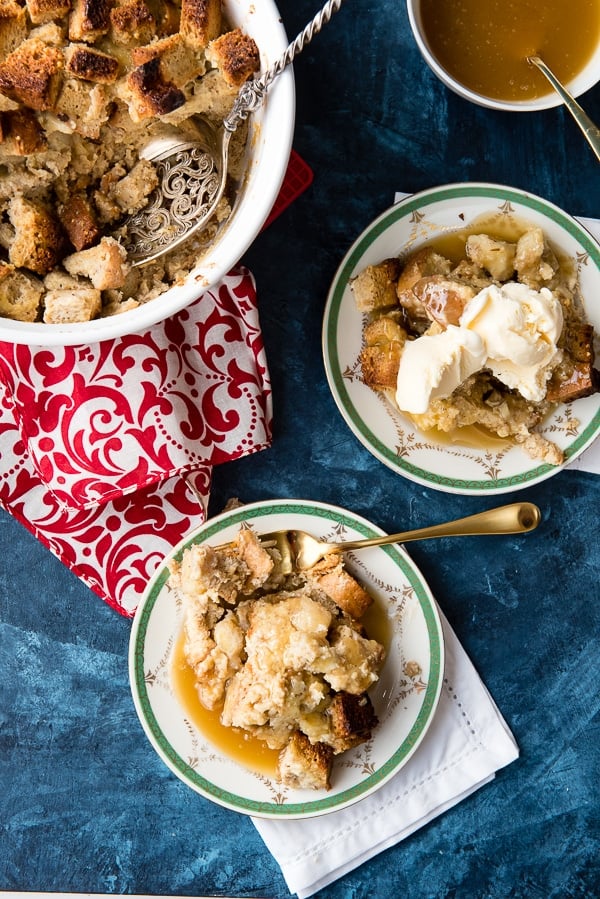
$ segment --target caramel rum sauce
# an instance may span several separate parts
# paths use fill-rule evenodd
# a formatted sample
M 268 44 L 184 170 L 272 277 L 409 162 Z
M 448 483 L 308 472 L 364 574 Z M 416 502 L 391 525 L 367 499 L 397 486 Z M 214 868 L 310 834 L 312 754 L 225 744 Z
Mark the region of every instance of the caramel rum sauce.
M 490 98 L 508 101 L 528 100 L 547 95 L 551 90 L 544 76 L 533 66 L 527 63 L 527 56 L 539 55 L 552 69 L 560 81 L 567 83 L 579 74 L 591 58 L 600 41 L 600 0 L 421 0 L 421 16 L 426 40 L 433 54 L 448 73 L 467 88 Z
M 175 644 L 171 664 L 171 677 L 175 694 L 190 721 L 203 736 L 219 751 L 247 769 L 271 778 L 276 778 L 279 750 L 270 749 L 265 742 L 237 728 L 226 727 L 220 722 L 221 706 L 214 710 L 206 710 L 200 702 L 196 691 L 194 673 L 185 658 L 184 647 L 185 638 L 183 628 Z M 391 622 L 379 604 L 378 598 L 363 617 L 362 621 L 369 637 L 383 644 L 388 652 L 391 640 Z
M 222 706 L 214 710 L 208 710 L 200 703 L 195 686 L 195 674 L 185 659 L 184 648 L 184 634 L 183 629 L 174 648 L 171 673 L 174 690 L 188 718 L 201 734 L 219 751 L 248 769 L 273 778 L 277 770 L 278 750 L 271 750 L 264 742 L 239 729 L 223 726 L 220 721 Z

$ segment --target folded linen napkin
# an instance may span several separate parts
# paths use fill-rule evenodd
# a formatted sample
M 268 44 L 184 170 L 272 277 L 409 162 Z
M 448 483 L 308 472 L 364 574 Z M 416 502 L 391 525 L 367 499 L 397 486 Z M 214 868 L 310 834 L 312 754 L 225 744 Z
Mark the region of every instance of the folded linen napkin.
M 259 818 L 252 819 L 266 845 L 280 866 L 289 889 L 301 899 L 310 896 L 382 851 L 398 843 L 494 778 L 495 772 L 519 757 L 518 747 L 499 711 L 447 621 L 441 613 L 446 655 L 443 689 L 436 713 L 419 749 L 391 780 L 370 796 L 342 810 L 314 818 L 289 821 Z
M 20 521 L 104 600 L 125 615 L 133 615 L 148 578 L 171 548 L 192 528 L 204 522 L 213 465 L 264 449 L 270 444 L 272 412 L 270 381 L 259 323 L 255 285 L 251 273 L 240 267 L 183 311 L 141 334 L 76 348 L 35 348 L 0 343 L 0 505 Z

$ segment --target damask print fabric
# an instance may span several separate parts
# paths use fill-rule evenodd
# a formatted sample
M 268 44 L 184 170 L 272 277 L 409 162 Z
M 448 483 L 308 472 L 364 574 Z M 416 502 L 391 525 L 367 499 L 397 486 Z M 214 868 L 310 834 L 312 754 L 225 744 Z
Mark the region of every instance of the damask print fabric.
M 182 472 L 236 458 L 267 446 L 270 440 L 270 388 L 258 316 L 254 281 L 248 270 L 238 269 L 183 311 L 143 333 L 89 346 L 39 348 L 0 342 L 0 376 L 8 392 L 20 431 L 37 473 L 63 506 L 85 509 L 148 486 Z
M 241 266 L 185 310 L 144 333 L 84 347 L 29 347 L 0 342 L 0 504 L 30 530 L 104 600 L 125 615 L 133 615 L 146 582 L 167 552 L 191 529 L 205 520 L 212 466 L 270 446 L 272 415 L 271 388 L 258 314 L 255 284 L 252 275 Z

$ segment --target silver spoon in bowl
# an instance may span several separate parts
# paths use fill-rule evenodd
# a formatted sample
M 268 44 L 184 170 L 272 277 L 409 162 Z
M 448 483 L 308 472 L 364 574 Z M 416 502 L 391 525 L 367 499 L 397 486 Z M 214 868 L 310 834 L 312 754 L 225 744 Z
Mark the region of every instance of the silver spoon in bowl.
M 344 0 L 329 0 L 276 61 L 262 76 L 249 80 L 242 85 L 231 110 L 224 120 L 219 133 L 206 120 L 196 117 L 193 122 L 198 139 L 183 138 L 174 127 L 171 134 L 154 139 L 142 150 L 139 157 L 153 162 L 156 166 L 159 183 L 145 208 L 126 219 L 120 228 L 125 228 L 129 241 L 126 247 L 129 260 L 134 266 L 144 265 L 168 253 L 206 225 L 213 215 L 225 189 L 227 175 L 229 144 L 234 132 L 262 102 L 268 88 L 274 80 L 294 59 L 339 9 Z
M 571 94 L 557 78 L 545 62 L 538 56 L 529 56 L 527 61 L 539 69 L 562 99 L 566 107 L 583 133 L 599 161 L 600 161 L 600 129 L 589 117 Z

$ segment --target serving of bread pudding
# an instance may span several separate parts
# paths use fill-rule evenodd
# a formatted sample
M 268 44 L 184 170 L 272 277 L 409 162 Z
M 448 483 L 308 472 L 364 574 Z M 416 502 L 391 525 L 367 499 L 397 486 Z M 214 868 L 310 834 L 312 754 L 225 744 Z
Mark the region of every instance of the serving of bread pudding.
M 184 136 L 194 137 L 193 116 L 198 113 L 218 127 L 231 108 L 241 85 L 260 68 L 259 51 L 254 40 L 238 29 L 230 29 L 216 0 L 2 0 L 0 7 L 0 315 L 24 322 L 68 323 L 85 321 L 126 311 L 157 296 L 185 278 L 232 209 L 226 194 L 206 230 L 163 258 L 142 267 L 132 267 L 127 259 L 124 220 L 144 207 L 158 182 L 154 166 L 138 154 L 149 140 L 176 126 Z M 234 135 L 229 173 L 233 180 L 242 176 L 246 129 L 242 126 Z
M 523 226 L 512 241 L 474 228 L 463 235 L 462 254 L 445 253 L 445 244 L 428 243 L 404 258 L 387 258 L 360 271 L 350 284 L 357 308 L 363 315 L 363 342 L 359 362 L 364 384 L 386 397 L 424 433 L 449 434 L 460 444 L 461 429 L 479 427 L 482 432 L 521 446 L 530 457 L 556 466 L 565 460 L 561 448 L 536 429 L 559 403 L 568 403 L 599 391 L 600 378 L 594 366 L 594 331 L 584 315 L 574 261 L 561 259 L 538 226 Z
M 270 748 L 279 750 L 278 777 L 288 787 L 326 790 L 330 787 L 333 759 L 341 753 L 370 739 L 378 720 L 367 690 L 377 681 L 386 654 L 383 645 L 367 635 L 360 621 L 373 599 L 346 569 L 341 554 L 331 553 L 306 572 L 292 571 L 276 545 L 263 545 L 251 528 L 242 527 L 231 545 L 215 548 L 207 544 L 195 544 L 186 549 L 180 561 L 171 562 L 169 583 L 182 599 L 184 608 L 184 649 L 186 662 L 193 669 L 198 700 L 205 709 L 217 710 L 222 724 L 263 740 Z

